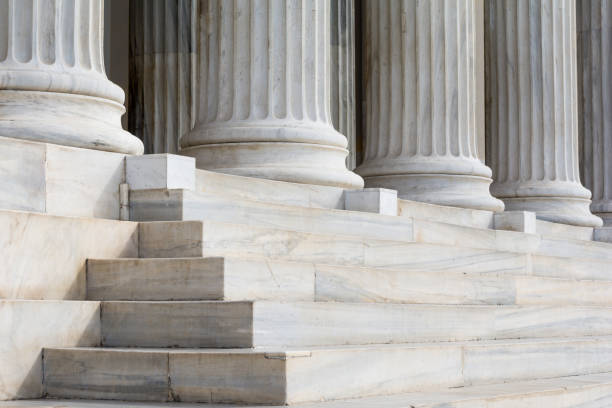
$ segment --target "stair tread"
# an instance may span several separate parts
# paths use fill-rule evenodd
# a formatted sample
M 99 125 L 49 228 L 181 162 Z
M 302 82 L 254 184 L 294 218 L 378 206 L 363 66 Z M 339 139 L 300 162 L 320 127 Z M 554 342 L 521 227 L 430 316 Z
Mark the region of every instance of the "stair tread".
M 382 408 L 432 408 L 441 407 L 452 408 L 454 403 L 463 403 L 460 407 L 468 407 L 465 403 L 472 401 L 476 404 L 482 401 L 532 397 L 537 398 L 542 394 L 548 395 L 555 394 L 561 395 L 574 391 L 599 387 L 606 387 L 603 396 L 609 403 L 612 398 L 612 373 L 592 374 L 544 379 L 442 389 L 428 392 L 415 392 L 399 394 L 303 404 L 297 406 L 303 408 L 369 408 L 373 407 Z M 103 408 L 117 407 L 130 408 L 197 408 L 217 408 L 226 407 L 261 408 L 272 407 L 268 405 L 229 405 L 186 403 L 160 403 L 90 400 L 59 400 L 43 399 L 0 402 L 0 407 L 13 408 Z M 558 407 L 572 407 L 571 402 L 566 405 L 554 405 Z M 602 397 L 589 395 L 586 399 Z M 597 405 L 602 408 L 608 405 Z

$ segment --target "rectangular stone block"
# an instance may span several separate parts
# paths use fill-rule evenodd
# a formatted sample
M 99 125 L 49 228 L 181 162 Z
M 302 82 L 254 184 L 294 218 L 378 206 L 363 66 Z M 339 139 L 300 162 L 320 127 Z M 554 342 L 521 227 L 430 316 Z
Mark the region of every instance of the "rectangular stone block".
M 535 213 L 526 211 L 506 211 L 501 213 L 496 213 L 494 216 L 494 225 L 496 230 L 505 230 L 536 234 L 536 217 Z
M 164 189 L 182 189 L 195 190 L 195 159 L 190 157 L 170 154 L 151 154 L 140 156 L 131 156 L 126 159 L 126 178 L 131 190 Z
M 51 145 L 47 145 L 46 183 L 47 197 L 46 212 L 54 215 L 75 216 L 112 219 L 119 220 L 120 214 L 119 185 L 125 182 L 125 155 L 116 153 Z
M 71 398 L 96 399 L 123 399 L 141 401 L 167 401 L 169 397 L 168 370 L 168 353 L 145 350 L 112 350 L 89 348 L 74 349 L 66 350 L 50 348 L 44 350 L 45 369 L 44 374 L 44 390 L 51 397 L 61 396 Z
M 0 300 L 0 400 L 43 397 L 43 371 L 42 348 L 49 347 L 95 346 L 99 344 L 101 338 L 99 312 L 99 302 L 71 301 L 36 301 Z
M 385 215 L 398 216 L 398 200 L 397 191 L 383 188 L 366 188 L 359 190 L 345 190 L 345 209 L 351 211 L 356 211 L 371 212 Z
M 13 211 L 0 211 L 0 238 L 0 298 L 17 299 L 85 299 L 85 279 L 86 259 L 94 258 L 138 257 L 138 223 L 90 218 L 63 217 L 44 214 Z

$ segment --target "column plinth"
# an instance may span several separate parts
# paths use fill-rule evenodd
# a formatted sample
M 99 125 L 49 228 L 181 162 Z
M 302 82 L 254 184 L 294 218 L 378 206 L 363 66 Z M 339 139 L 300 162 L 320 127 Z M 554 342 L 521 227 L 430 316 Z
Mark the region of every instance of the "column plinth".
M 333 128 L 330 111 L 329 34 L 329 2 L 325 0 L 237 1 L 209 0 L 202 3 L 199 97 L 195 128 L 181 139 L 181 153 L 194 157 L 199 168 L 239 175 L 302 183 L 357 188 L 363 186 L 363 179 L 346 169 L 345 160 L 348 153 L 346 138 Z
M 581 226 L 599 226 L 603 222 L 589 211 L 591 193 L 580 182 L 578 156 L 578 137 L 575 4 L 574 0 L 487 0 L 485 6 L 485 23 L 487 91 L 486 120 L 487 160 L 494 173 L 493 194 L 504 201 L 507 210 L 534 211 L 539 219 Z
M 438 204 L 496 211 L 503 211 L 503 203 L 490 195 L 491 170 L 479 160 L 477 153 L 477 101 L 475 53 L 475 4 L 473 0 L 459 1 L 369 0 L 364 3 L 366 56 L 366 142 L 364 162 L 356 171 L 365 178 L 366 186 L 396 189 L 402 198 Z
M 0 136 L 10 137 L 77 147 L 141 155 L 143 148 L 142 143 L 135 137 L 122 129 L 120 119 L 125 110 L 123 106 L 124 95 L 123 90 L 107 79 L 104 68 L 103 55 L 103 5 L 101 0 L 85 0 L 76 2 L 67 0 L 44 1 L 24 0 L 7 0 L 0 3 Z

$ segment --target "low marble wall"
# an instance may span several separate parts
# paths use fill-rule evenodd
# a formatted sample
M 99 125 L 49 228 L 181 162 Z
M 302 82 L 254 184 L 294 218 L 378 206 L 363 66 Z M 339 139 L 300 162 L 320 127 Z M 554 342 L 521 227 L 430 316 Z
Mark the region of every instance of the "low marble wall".
M 43 392 L 42 377 L 42 347 L 94 346 L 100 344 L 100 327 L 99 302 L 71 301 L 24 301 L 0 300 L 0 400 L 4 400 L 42 397 Z
M 57 215 L 77 216 L 114 219 L 119 219 L 120 210 L 119 197 L 119 185 L 125 182 L 125 154 L 75 148 L 43 143 L 0 137 L 0 209 L 20 210 L 42 212 Z
M 0 299 L 85 299 L 85 270 L 87 258 L 138 257 L 138 232 L 137 223 L 90 218 L 64 217 L 26 212 L 0 210 L 0 254 Z

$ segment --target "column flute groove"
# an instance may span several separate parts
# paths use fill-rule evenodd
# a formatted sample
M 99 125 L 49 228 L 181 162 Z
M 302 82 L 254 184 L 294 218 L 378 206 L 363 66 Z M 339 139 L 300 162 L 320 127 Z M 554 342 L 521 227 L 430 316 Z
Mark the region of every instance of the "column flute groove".
M 491 170 L 478 159 L 476 145 L 476 114 L 475 15 L 474 0 L 434 0 L 428 1 L 406 0 L 364 1 L 366 36 L 366 68 L 365 72 L 366 100 L 366 145 L 364 161 L 356 170 L 364 177 L 367 186 L 396 189 L 402 198 L 439 204 L 497 211 L 503 210 L 503 203 L 490 195 Z
M 579 131 L 581 139 L 581 174 L 585 185 L 593 193 L 591 210 L 603 219 L 605 226 L 612 226 L 612 81 L 610 77 L 612 70 L 612 0 L 578 0 L 577 6 L 578 66 L 577 64 L 578 87 Z
M 101 0 L 82 0 L 78 2 L 67 0 L 5 0 L 0 3 L 0 81 L 0 136 L 4 136 L 85 148 L 135 154 L 140 154 L 143 150 L 142 143 L 135 137 L 122 129 L 120 119 L 125 111 L 123 106 L 124 92 L 106 78 L 103 60 L 103 4 Z
M 591 193 L 582 186 L 578 173 L 578 148 L 575 7 L 575 0 L 486 0 L 485 5 L 485 25 L 487 96 L 486 114 L 487 160 L 493 170 L 494 182 L 491 188 L 494 195 L 504 201 L 507 210 L 535 211 L 539 219 L 582 226 L 600 226 L 601 220 L 589 211 Z
M 330 112 L 329 30 L 330 18 L 329 0 L 247 1 L 203 0 L 202 5 L 200 37 L 200 76 L 201 86 L 198 99 L 199 105 L 195 128 L 181 140 L 181 153 L 195 157 L 199 168 L 240 175 L 303 183 L 355 188 L 363 186 L 363 179 L 346 169 L 347 139 L 333 128 Z M 254 28 L 248 32 L 249 21 Z

